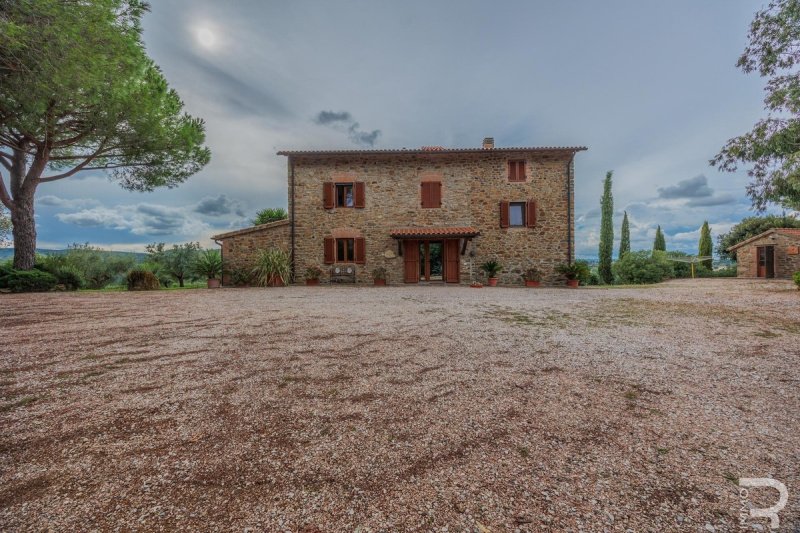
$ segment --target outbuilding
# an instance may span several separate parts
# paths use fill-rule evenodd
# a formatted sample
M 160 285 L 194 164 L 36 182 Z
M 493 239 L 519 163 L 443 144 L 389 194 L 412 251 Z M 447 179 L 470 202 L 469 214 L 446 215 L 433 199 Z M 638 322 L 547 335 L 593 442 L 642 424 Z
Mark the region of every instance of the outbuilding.
M 800 229 L 788 228 L 773 228 L 728 248 L 728 252 L 735 253 L 737 260 L 737 277 L 790 279 L 794 273 L 800 271 Z

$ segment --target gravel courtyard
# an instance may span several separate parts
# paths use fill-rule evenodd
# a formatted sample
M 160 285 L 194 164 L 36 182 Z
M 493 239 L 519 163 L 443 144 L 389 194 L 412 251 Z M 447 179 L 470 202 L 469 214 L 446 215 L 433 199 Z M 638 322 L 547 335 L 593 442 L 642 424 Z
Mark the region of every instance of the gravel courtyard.
M 476 531 L 739 531 L 738 477 L 773 477 L 788 486 L 790 501 L 780 514 L 782 530 L 793 531 L 800 520 L 800 295 L 789 283 L 730 280 L 677 280 L 656 287 L 629 289 L 545 289 L 440 287 L 337 287 L 18 295 L 0 295 L 3 355 L 0 359 L 0 530 L 186 530 L 331 532 Z M 750 501 L 765 508 L 777 501 L 777 491 L 753 488 Z M 767 531 L 768 521 L 747 521 Z

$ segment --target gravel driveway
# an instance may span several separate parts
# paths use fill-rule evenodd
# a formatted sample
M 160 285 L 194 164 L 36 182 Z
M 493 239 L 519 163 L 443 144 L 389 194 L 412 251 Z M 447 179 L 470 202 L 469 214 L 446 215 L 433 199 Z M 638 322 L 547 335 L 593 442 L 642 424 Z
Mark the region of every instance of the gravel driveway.
M 0 295 L 3 355 L 0 359 L 0 530 L 201 530 L 329 532 L 426 531 L 739 531 L 738 477 L 773 477 L 788 486 L 790 502 L 780 514 L 782 530 L 793 531 L 800 521 L 800 295 L 788 283 L 727 280 L 680 280 L 645 289 L 545 289 L 440 287 L 337 287 L 20 295 Z M 778 500 L 776 491 L 752 489 L 749 501 L 764 508 Z M 747 524 L 768 531 L 767 520 L 748 520 Z

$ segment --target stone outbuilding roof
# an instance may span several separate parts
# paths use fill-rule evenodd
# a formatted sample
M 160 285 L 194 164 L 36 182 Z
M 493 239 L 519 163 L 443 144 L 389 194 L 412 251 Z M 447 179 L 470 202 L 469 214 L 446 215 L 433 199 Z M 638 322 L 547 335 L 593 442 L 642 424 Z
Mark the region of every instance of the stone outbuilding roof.
M 573 153 L 587 150 L 586 146 L 558 147 L 514 147 L 492 148 L 449 148 L 424 146 L 420 148 L 382 149 L 371 149 L 365 150 L 355 149 L 333 150 L 279 150 L 276 155 L 289 156 L 337 156 L 360 155 L 424 155 L 463 154 L 525 152 L 562 152 Z
M 215 235 L 210 238 L 213 240 L 221 240 L 249 233 L 267 230 L 290 224 L 290 219 L 285 219 L 278 221 L 254 226 L 233 231 Z
M 728 248 L 727 251 L 732 251 L 772 234 L 777 233 L 794 237 L 800 238 L 800 228 L 772 228 L 738 243 Z

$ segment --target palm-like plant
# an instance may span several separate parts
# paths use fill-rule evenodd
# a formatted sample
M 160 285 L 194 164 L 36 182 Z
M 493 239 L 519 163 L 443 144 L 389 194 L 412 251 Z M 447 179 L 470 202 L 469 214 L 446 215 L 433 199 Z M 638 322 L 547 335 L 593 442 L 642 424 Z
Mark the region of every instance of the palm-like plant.
M 495 278 L 500 271 L 502 271 L 502 265 L 495 260 L 491 260 L 482 264 L 480 268 L 486 273 L 488 278 Z
M 286 284 L 290 276 L 290 267 L 291 261 L 288 253 L 280 249 L 274 248 L 273 249 L 265 250 L 260 253 L 256 260 L 253 272 L 257 283 L 263 286 L 282 284 Z
M 223 266 L 221 254 L 218 250 L 210 249 L 200 253 L 195 260 L 193 267 L 194 272 L 199 276 L 204 276 L 208 279 L 216 279 L 221 275 Z

